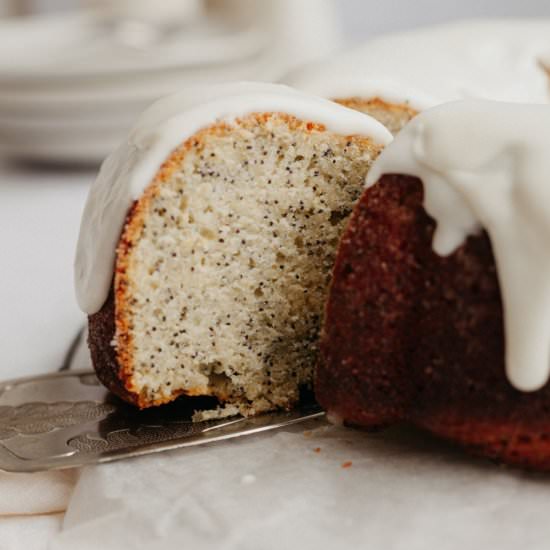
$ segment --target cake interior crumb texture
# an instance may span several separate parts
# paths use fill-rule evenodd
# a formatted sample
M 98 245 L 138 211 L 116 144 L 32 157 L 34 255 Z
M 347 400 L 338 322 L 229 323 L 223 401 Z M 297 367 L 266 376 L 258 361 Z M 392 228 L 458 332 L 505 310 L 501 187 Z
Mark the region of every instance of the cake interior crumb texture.
M 174 152 L 128 216 L 119 246 L 114 284 L 116 332 L 113 344 L 126 388 L 137 397 L 136 402 L 141 408 L 168 402 L 180 395 L 214 395 L 231 411 L 248 415 L 296 404 L 301 387 L 311 386 L 313 368 L 318 356 L 318 335 L 337 244 L 351 209 L 363 190 L 365 176 L 380 148 L 365 137 L 345 137 L 326 131 L 323 127 L 281 114 L 254 114 L 230 124 L 221 123 L 200 132 Z

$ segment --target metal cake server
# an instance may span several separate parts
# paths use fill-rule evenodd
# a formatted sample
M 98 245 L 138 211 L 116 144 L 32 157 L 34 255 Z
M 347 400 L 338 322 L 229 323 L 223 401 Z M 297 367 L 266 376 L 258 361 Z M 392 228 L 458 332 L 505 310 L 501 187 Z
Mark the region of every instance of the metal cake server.
M 251 435 L 322 417 L 326 414 L 315 404 L 304 404 L 291 412 L 277 412 L 250 418 L 237 417 L 192 423 L 191 418 L 195 410 L 213 404 L 199 398 L 182 398 L 166 406 L 140 411 L 116 398 L 101 385 L 91 369 L 71 369 L 56 373 L 0 383 L 0 470 L 12 472 L 31 472 L 67 468 L 99 463 Z M 73 366 L 79 342 L 68 353 L 64 367 Z M 79 335 L 78 342 L 85 340 Z

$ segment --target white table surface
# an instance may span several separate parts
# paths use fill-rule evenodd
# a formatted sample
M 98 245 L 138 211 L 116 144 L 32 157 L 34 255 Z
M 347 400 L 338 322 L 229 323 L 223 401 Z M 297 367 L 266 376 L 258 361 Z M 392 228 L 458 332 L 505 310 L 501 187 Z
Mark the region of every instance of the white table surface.
M 0 374 L 3 378 L 29 375 L 55 369 L 61 362 L 68 343 L 85 319 L 75 304 L 72 276 L 72 266 L 81 213 L 87 190 L 94 177 L 94 172 L 71 172 L 42 168 L 20 168 L 0 163 L 0 305 L 0 348 L 2 352 Z

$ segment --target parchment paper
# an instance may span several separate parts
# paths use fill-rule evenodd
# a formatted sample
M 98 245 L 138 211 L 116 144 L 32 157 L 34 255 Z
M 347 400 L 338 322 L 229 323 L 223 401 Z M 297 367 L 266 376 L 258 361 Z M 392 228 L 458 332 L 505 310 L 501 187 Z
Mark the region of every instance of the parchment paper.
M 305 426 L 248 438 L 85 469 L 68 508 L 63 531 L 53 542 L 53 550 L 84 549 L 251 549 L 407 549 L 539 549 L 550 547 L 550 478 L 505 468 L 466 455 L 429 437 L 403 428 L 374 435 L 317 421 Z

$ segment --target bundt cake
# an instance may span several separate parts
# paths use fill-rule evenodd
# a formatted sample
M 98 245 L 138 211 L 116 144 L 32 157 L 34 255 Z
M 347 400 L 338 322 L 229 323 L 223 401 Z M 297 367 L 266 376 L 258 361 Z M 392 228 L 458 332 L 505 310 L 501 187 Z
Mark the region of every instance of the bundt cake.
M 545 67 L 550 66 L 550 21 L 522 19 L 482 20 L 478 19 L 434 26 L 376 37 L 355 48 L 304 68 L 287 76 L 285 82 L 295 87 L 336 101 L 371 115 L 396 134 L 417 112 L 448 101 L 469 98 L 479 98 L 530 103 L 547 103 L 550 99 L 548 75 Z
M 168 403 L 183 394 L 215 396 L 224 407 L 218 414 L 251 414 L 295 404 L 302 388 L 311 386 L 313 368 L 318 356 L 318 334 L 338 240 L 350 211 L 364 188 L 364 177 L 383 146 L 391 141 L 391 134 L 375 119 L 325 100 L 280 85 L 240 84 L 205 89 L 200 99 L 183 94 L 161 100 L 146 111 L 125 143 L 105 161 L 85 207 L 76 259 L 76 288 L 80 306 L 89 316 L 89 345 L 96 374 L 115 394 L 142 408 Z
M 349 424 L 375 429 L 399 422 L 413 424 L 468 448 L 477 453 L 503 462 L 550 471 L 550 307 L 550 106 L 467 100 L 442 105 L 419 114 L 382 153 L 368 174 L 368 186 L 352 214 L 337 255 L 322 333 L 320 360 L 315 385 L 317 399 L 331 414 Z

